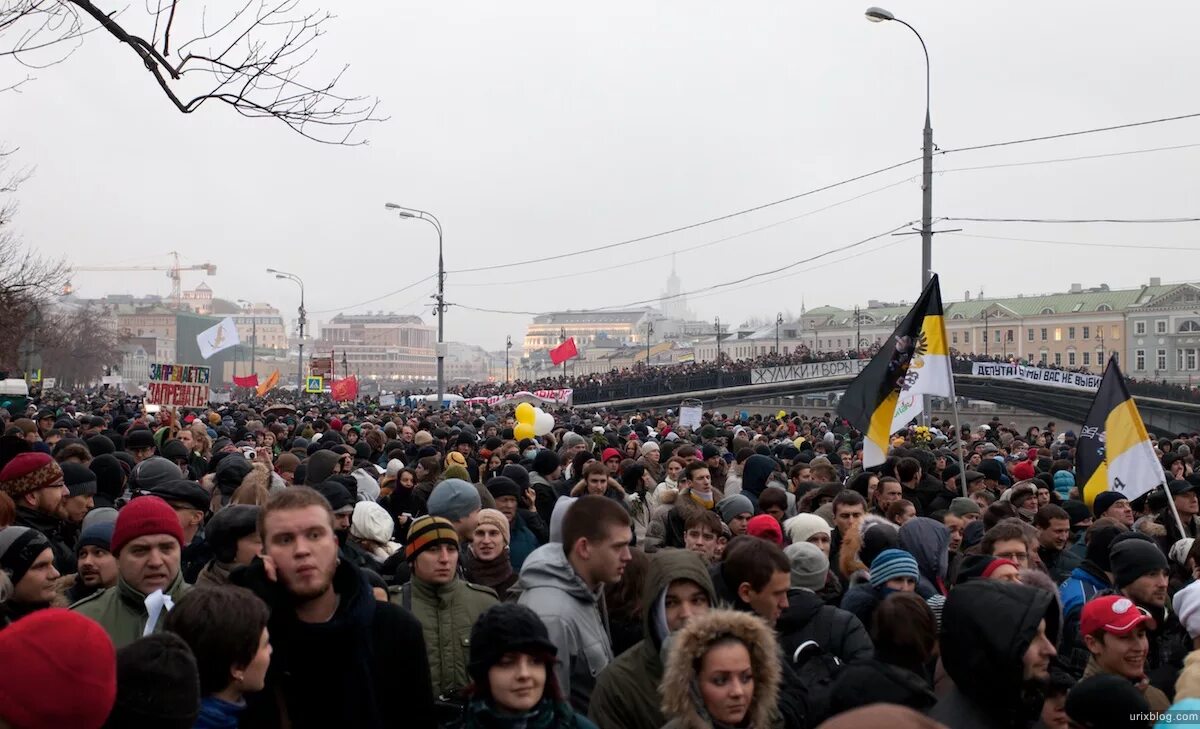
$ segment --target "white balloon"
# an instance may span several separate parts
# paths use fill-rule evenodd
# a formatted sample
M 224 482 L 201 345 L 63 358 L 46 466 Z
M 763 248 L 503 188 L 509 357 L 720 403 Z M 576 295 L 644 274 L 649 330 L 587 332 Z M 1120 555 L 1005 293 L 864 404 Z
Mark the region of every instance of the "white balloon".
M 539 408 L 535 408 L 535 412 L 534 431 L 537 436 L 543 436 L 548 434 L 553 430 L 555 423 L 554 418 L 551 414 L 547 413 Z

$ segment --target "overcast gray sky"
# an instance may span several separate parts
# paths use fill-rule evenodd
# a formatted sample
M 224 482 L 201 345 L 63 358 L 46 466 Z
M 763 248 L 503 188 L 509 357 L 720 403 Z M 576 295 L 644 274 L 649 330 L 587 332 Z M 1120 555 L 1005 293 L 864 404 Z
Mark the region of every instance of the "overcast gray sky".
M 262 273 L 266 265 L 292 271 L 305 278 L 309 311 L 335 310 L 402 287 L 436 270 L 436 235 L 430 226 L 384 213 L 385 200 L 430 210 L 443 220 L 448 270 L 558 254 L 653 233 L 785 197 L 920 155 L 924 62 L 916 38 L 900 24 L 869 24 L 855 3 L 640 1 L 594 3 L 457 1 L 374 3 L 339 1 L 324 6 L 339 15 L 320 42 L 320 60 L 329 67 L 349 62 L 344 91 L 378 96 L 390 120 L 365 130 L 370 146 L 346 149 L 309 143 L 272 120 L 249 120 L 216 103 L 189 117 L 175 112 L 129 50 L 96 33 L 66 63 L 36 72 L 37 80 L 0 97 L 0 140 L 19 148 L 17 163 L 37 170 L 20 192 L 16 227 L 29 243 L 78 265 L 166 264 L 171 249 L 219 268 L 209 283 L 219 297 L 266 300 L 294 314 L 297 289 Z M 945 1 L 886 5 L 923 33 L 933 65 L 933 125 L 938 147 L 950 148 L 1200 111 L 1194 91 L 1197 66 L 1191 2 L 1153 2 L 1054 3 L 966 3 Z M 854 184 L 685 233 L 565 260 L 448 277 L 448 302 L 521 311 L 610 306 L 658 296 L 676 250 L 684 290 L 697 289 L 784 265 L 920 219 L 919 162 Z M 1102 159 L 938 174 L 934 184 L 934 216 L 1085 218 L 1196 216 L 1200 147 Z M 989 295 L 1066 290 L 1069 284 L 1135 286 L 1155 276 L 1182 281 L 1200 260 L 1199 252 L 1015 242 L 946 235 L 935 239 L 934 260 L 947 301 L 982 290 Z M 880 253 L 792 269 L 796 275 L 691 298 L 696 315 L 731 322 L 807 306 L 915 298 L 919 288 L 919 236 L 885 237 L 856 251 L 889 246 Z M 940 170 L 1200 143 L 1200 119 L 936 158 Z M 979 235 L 1090 243 L 1195 247 L 1197 225 L 1115 225 L 941 224 Z M 450 309 L 446 337 L 501 348 L 505 335 L 522 336 L 529 317 Z M 162 273 L 78 273 L 79 294 L 168 292 Z M 420 312 L 433 280 L 357 310 Z M 24 76 L 25 70 L 4 62 L 0 80 Z

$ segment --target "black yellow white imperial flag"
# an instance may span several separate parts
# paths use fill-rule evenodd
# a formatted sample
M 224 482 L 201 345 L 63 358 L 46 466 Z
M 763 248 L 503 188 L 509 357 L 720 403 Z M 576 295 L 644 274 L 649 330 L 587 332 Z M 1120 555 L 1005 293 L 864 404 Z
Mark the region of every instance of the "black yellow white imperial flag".
M 891 435 L 904 427 L 922 412 L 924 395 L 954 398 L 954 391 L 938 276 L 933 275 L 913 307 L 891 336 L 847 389 L 838 406 L 838 413 L 864 434 L 863 466 L 869 468 L 883 463 L 887 455 Z
M 1127 500 L 1133 500 L 1164 483 L 1164 472 L 1134 401 L 1129 394 L 1114 355 L 1107 365 L 1099 388 L 1084 423 L 1076 445 L 1076 463 L 1077 483 L 1081 484 L 1084 501 L 1090 507 L 1098 494 L 1109 490 L 1120 492 Z

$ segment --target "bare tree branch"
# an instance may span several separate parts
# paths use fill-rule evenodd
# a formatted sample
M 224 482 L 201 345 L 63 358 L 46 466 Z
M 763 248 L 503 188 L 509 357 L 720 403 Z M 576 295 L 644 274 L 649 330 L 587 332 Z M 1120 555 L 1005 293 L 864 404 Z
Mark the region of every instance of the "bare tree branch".
M 62 62 L 89 32 L 101 30 L 133 50 L 165 95 L 181 113 L 193 113 L 210 100 L 228 105 L 246 118 L 276 118 L 302 136 L 323 143 L 349 145 L 366 143 L 357 136 L 359 125 L 385 120 L 377 115 L 378 99 L 341 95 L 336 90 L 347 67 L 337 68 L 326 80 L 315 82 L 307 79 L 315 65 L 316 43 L 334 16 L 322 11 L 303 11 L 300 0 L 249 0 L 232 9 L 222 8 L 219 21 L 212 24 L 207 6 L 181 4 L 176 0 L 145 1 L 144 36 L 133 27 L 140 21 L 128 11 L 104 11 L 95 0 L 9 0 L 0 10 L 0 57 L 9 56 L 29 67 L 42 68 L 36 52 L 73 42 L 66 55 L 51 56 L 46 65 Z

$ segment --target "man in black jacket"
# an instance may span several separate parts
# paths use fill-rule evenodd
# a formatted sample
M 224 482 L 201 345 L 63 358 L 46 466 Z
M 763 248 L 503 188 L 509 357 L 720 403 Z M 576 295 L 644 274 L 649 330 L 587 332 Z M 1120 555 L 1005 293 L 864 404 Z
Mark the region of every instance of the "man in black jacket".
M 945 604 L 942 615 L 941 644 L 943 666 L 955 685 L 928 714 L 951 729 L 1008 729 L 1028 726 L 1041 710 L 1042 696 L 1035 690 L 1048 682 L 1050 661 L 1056 654 L 1054 647 L 1059 630 L 1059 612 L 1051 593 L 1030 586 L 993 580 L 971 580 L 953 588 Z
M 829 561 L 820 548 L 807 542 L 790 544 L 784 551 L 790 563 L 790 588 L 788 592 L 788 606 L 780 615 L 775 625 L 785 657 L 791 658 L 799 647 L 810 640 L 824 650 L 844 663 L 871 658 L 873 654 L 873 645 L 866 629 L 858 618 L 848 611 L 825 604 L 816 592 L 824 587 L 829 568 Z
M 273 652 L 264 690 L 251 696 L 240 726 L 251 729 L 289 727 L 296 729 L 341 726 L 368 729 L 434 726 L 433 694 L 421 625 L 403 608 L 376 600 L 363 573 L 345 560 L 339 562 L 332 510 L 323 495 L 307 487 L 293 487 L 272 496 L 258 517 L 264 557 L 231 575 L 233 582 L 254 590 L 271 608 L 269 631 Z

